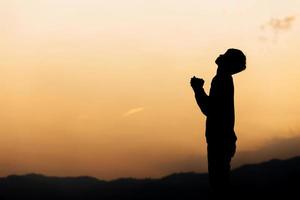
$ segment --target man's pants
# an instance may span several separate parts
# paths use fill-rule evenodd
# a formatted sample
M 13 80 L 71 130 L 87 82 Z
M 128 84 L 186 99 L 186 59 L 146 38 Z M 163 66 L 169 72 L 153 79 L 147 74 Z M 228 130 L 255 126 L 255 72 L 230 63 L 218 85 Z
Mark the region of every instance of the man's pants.
M 231 169 L 230 163 L 231 159 L 234 155 L 236 150 L 236 146 L 235 141 L 234 142 L 212 143 L 208 143 L 207 147 L 208 167 L 209 175 L 209 179 L 210 185 L 213 191 L 228 191 L 229 189 L 230 167 Z

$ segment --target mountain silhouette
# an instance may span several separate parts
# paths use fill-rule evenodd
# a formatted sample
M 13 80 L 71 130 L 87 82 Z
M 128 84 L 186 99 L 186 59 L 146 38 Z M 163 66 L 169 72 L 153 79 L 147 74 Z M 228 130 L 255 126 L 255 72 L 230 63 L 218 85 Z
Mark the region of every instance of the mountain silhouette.
M 18 175 L 11 175 L 6 177 L 0 178 L 0 199 L 8 200 L 15 199 L 41 199 L 45 200 L 52 199 L 105 199 L 109 200 L 116 199 L 141 199 L 145 200 L 152 199 L 208 199 L 209 192 L 208 175 L 205 173 L 196 173 L 190 172 L 188 173 L 176 173 L 157 179 L 145 179 L 123 178 L 110 181 L 101 180 L 91 177 L 53 177 L 36 174 Z M 280 160 L 276 159 L 257 164 L 245 165 L 232 171 L 232 188 L 236 191 L 232 195 L 232 199 L 297 199 L 299 187 L 300 173 L 300 156 L 285 160 Z

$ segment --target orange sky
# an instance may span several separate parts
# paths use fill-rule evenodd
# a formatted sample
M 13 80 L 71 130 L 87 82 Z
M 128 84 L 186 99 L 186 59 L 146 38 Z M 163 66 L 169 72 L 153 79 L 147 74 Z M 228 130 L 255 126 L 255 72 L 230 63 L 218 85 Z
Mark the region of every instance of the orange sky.
M 67 176 L 88 175 L 108 179 L 124 176 L 145 177 L 156 177 L 177 171 L 206 171 L 204 127 L 205 119 L 196 105 L 188 80 L 194 75 L 202 77 L 206 80 L 205 89 L 209 90 L 211 80 L 215 73 L 216 68 L 214 61 L 216 57 L 230 47 L 241 48 L 247 56 L 247 70 L 235 76 L 236 130 L 238 137 L 238 151 L 252 151 L 263 146 L 274 138 L 289 138 L 299 136 L 300 104 L 300 65 L 298 61 L 300 41 L 299 37 L 300 29 L 299 11 L 300 2 L 291 0 L 247 0 L 243 1 L 231 0 L 214 2 L 193 0 L 154 0 L 150 1 L 130 0 L 102 0 L 12 0 L 8 1 L 0 0 L 0 22 L 2 29 L 0 35 L 0 134 L 0 176 L 16 173 L 25 173 L 34 172 L 52 175 Z M 191 164 L 189 160 L 201 160 L 196 164 Z

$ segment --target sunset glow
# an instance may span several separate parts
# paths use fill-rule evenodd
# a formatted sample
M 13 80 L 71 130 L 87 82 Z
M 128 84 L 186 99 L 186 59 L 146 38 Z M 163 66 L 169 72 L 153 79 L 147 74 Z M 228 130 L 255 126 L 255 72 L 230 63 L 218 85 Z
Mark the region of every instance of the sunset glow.
M 106 179 L 113 179 L 119 177 L 159 177 L 176 171 L 206 171 L 205 119 L 196 104 L 193 92 L 188 82 L 193 75 L 204 78 L 206 92 L 210 87 L 210 82 L 216 71 L 214 61 L 217 56 L 231 47 L 242 49 L 247 57 L 247 69 L 234 77 L 235 87 L 236 131 L 238 138 L 238 152 L 255 151 L 277 139 L 300 137 L 300 66 L 299 62 L 300 30 L 300 1 L 288 0 L 226 0 L 222 1 L 196 0 L 153 0 L 149 1 L 133 0 L 26 0 L 0 0 L 0 22 L 2 29 L 0 33 L 0 134 L 0 176 L 33 172 L 61 176 L 71 176 L 88 175 Z

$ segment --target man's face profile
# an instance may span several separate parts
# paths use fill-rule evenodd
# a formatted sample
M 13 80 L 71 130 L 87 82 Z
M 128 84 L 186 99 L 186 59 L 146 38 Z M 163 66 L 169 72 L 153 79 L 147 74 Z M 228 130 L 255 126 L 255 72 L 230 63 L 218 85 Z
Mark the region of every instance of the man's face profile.
M 219 55 L 215 61 L 215 62 L 221 70 L 220 71 L 231 74 L 234 74 L 243 71 L 246 67 L 246 58 L 242 51 L 241 51 L 237 49 L 229 49 L 223 54 Z

